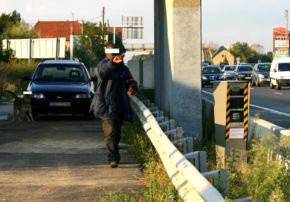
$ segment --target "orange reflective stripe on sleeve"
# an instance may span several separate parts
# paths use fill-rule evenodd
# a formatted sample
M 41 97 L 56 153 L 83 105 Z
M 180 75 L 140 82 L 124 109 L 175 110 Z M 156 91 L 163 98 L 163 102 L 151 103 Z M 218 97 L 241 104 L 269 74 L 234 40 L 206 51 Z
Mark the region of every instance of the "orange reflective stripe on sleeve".
M 136 81 L 132 78 L 131 78 L 127 80 L 127 82 Z

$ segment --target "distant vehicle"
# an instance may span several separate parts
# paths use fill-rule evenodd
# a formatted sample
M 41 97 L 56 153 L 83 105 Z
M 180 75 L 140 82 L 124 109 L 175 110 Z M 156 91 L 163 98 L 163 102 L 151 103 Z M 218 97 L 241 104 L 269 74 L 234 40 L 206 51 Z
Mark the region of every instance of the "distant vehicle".
M 219 66 L 222 70 L 225 65 L 229 65 L 228 62 L 221 62 L 219 65 Z
M 202 67 L 202 87 L 204 87 L 206 85 L 212 85 L 214 81 L 218 81 L 223 79 L 223 75 L 219 67 L 220 66 L 210 65 L 208 66 L 206 66 Z
M 259 63 L 255 65 L 253 69 L 251 82 L 252 86 L 260 86 L 260 84 L 269 83 L 270 83 L 269 75 L 271 64 L 272 63 Z
M 236 67 L 236 65 L 227 65 L 222 69 L 223 75 L 223 79 L 226 80 L 234 79 L 234 71 Z
M 284 58 L 275 58 L 272 63 L 271 65 L 270 72 L 270 87 L 272 88 L 277 87 L 278 90 L 280 90 L 282 86 L 290 86 L 290 57 L 286 57 Z
M 252 66 L 250 65 L 240 65 L 236 67 L 234 73 L 234 78 L 237 80 L 251 80 L 252 68 Z
M 53 114 L 62 113 L 78 114 L 89 115 L 90 104 L 94 94 L 94 85 L 84 64 L 77 61 L 65 60 L 47 60 L 39 64 L 35 70 L 32 78 L 24 78 L 24 80 L 30 80 L 27 90 L 32 93 L 32 98 L 31 102 L 32 112 L 34 119 L 39 114 L 47 114 L 51 113 Z
M 206 63 L 209 65 L 212 65 L 212 62 L 209 60 L 205 60 L 201 62 Z

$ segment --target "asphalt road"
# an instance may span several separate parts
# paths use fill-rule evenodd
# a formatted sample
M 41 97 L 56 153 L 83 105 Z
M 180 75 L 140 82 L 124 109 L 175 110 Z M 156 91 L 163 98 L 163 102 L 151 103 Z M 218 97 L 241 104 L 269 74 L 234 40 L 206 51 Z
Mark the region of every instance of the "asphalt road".
M 255 114 L 260 113 L 260 118 L 285 128 L 290 128 L 290 88 L 282 88 L 282 90 L 270 89 L 269 85 L 264 85 L 260 87 L 251 87 L 250 92 L 250 112 L 251 116 L 255 116 Z M 202 89 L 202 96 L 208 100 L 213 101 L 213 96 L 210 94 L 213 93 L 213 88 L 209 86 Z
M 89 121 L 76 117 L 72 118 L 68 117 L 46 117 L 32 123 L 16 119 L 15 121 L 0 121 L 0 201 L 70 201 L 100 201 L 104 194 L 110 191 L 131 194 L 134 190 L 136 194 L 144 188 L 139 179 L 142 175 L 138 163 L 134 157 L 125 150 L 121 150 L 121 161 L 118 168 L 110 168 L 107 159 L 107 153 L 103 141 L 103 136 L 100 121 L 95 120 Z

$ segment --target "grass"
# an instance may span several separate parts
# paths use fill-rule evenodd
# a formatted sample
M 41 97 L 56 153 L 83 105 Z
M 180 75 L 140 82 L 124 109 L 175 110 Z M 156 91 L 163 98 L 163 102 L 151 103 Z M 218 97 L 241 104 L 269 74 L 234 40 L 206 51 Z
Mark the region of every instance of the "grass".
M 278 147 L 280 148 L 280 152 L 286 159 L 290 148 L 290 137 L 285 137 L 280 140 L 280 143 L 277 143 L 277 137 L 272 134 L 268 134 L 267 138 L 263 138 L 258 141 L 252 140 L 248 152 L 248 163 L 242 166 L 242 168 L 238 170 L 233 166 L 239 154 L 237 152 L 233 151 L 227 168 L 229 176 L 228 181 L 228 188 L 229 186 L 228 194 L 226 198 L 228 202 L 232 199 L 236 199 L 250 196 L 252 201 L 276 201 L 282 202 L 290 201 L 290 175 L 289 164 L 286 168 L 285 161 L 282 164 L 277 161 L 277 155 Z M 199 143 L 197 141 L 195 145 L 195 150 L 203 150 L 207 152 L 207 164 L 208 170 L 220 169 L 216 167 L 216 156 L 213 113 L 213 108 L 207 106 L 203 102 L 203 127 L 204 137 L 203 142 Z M 252 137 L 254 137 L 253 133 Z
M 228 181 L 228 185 L 229 189 L 226 197 L 226 201 L 250 196 L 252 201 L 258 202 L 263 201 L 270 201 L 285 202 L 290 201 L 290 170 L 285 165 L 278 162 L 276 158 L 277 148 L 280 147 L 280 152 L 284 156 L 289 155 L 290 143 L 290 137 L 284 138 L 277 145 L 277 138 L 273 135 L 269 134 L 266 138 L 251 142 L 251 147 L 248 151 L 248 163 L 244 165 L 238 170 L 233 166 L 239 154 L 233 151 L 227 168 L 229 176 Z M 170 201 L 182 201 L 179 197 L 167 174 L 159 157 L 139 122 L 135 120 L 134 124 L 126 124 L 122 132 L 122 142 L 130 145 L 129 150 L 134 153 L 143 166 L 144 177 L 141 181 L 146 185 L 147 189 L 142 191 L 142 195 L 130 196 L 117 193 L 110 193 L 103 199 L 106 201 Z M 208 170 L 214 170 L 219 169 L 216 165 L 216 157 L 213 112 L 211 108 L 209 111 L 203 111 L 203 123 L 204 138 L 202 142 L 195 141 L 194 146 L 194 150 L 202 150 L 207 152 L 207 166 Z
M 143 176 L 141 182 L 148 188 L 142 190 L 141 194 L 134 194 L 128 195 L 120 193 L 112 192 L 108 192 L 105 197 L 103 197 L 102 201 L 119 201 L 123 202 L 144 201 L 154 202 L 156 201 L 160 202 L 164 201 L 168 202 L 181 201 L 175 188 L 171 182 L 163 165 L 151 142 L 148 138 L 140 122 L 139 122 L 135 116 L 135 120 L 133 124 L 126 123 L 122 130 L 122 135 L 121 142 L 126 144 L 129 151 L 135 154 L 138 161 L 142 164 Z
M 22 77 L 27 76 L 32 76 L 33 72 L 37 65 L 37 63 L 32 61 L 30 64 L 26 62 L 22 61 L 23 62 L 12 62 L 8 64 L 9 63 L 0 63 L 0 96 L 3 95 L 4 90 L 7 89 L 12 91 L 16 93 L 17 94 L 22 94 L 22 92 L 26 90 L 29 81 L 25 81 L 21 80 Z

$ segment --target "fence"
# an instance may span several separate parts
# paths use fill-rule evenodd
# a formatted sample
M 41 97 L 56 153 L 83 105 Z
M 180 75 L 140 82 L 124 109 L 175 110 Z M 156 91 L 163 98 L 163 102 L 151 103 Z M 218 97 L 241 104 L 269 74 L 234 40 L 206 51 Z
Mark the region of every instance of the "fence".
M 2 48 L 5 49 L 12 49 L 14 52 L 15 58 L 24 59 L 30 59 L 35 58 L 33 59 L 46 58 L 65 58 L 65 47 L 66 39 L 64 38 L 42 38 L 40 39 L 6 39 L 2 40 Z
M 206 154 L 204 151 L 198 152 L 193 152 L 193 147 L 192 138 L 183 138 L 183 131 L 181 127 L 175 128 L 175 120 L 170 120 L 163 115 L 165 114 L 161 111 L 148 100 L 143 100 L 143 102 L 134 96 L 131 96 L 132 106 L 140 120 L 147 135 L 151 141 L 159 155 L 168 174 L 173 184 L 184 201 L 212 201 L 216 202 L 221 201 L 225 201 L 221 194 L 218 191 L 207 179 L 213 179 L 215 185 L 219 182 L 223 189 L 227 192 L 227 173 L 225 170 L 221 170 L 206 172 Z M 175 147 L 177 146 L 186 155 L 184 155 Z M 153 112 L 148 109 L 149 107 Z

